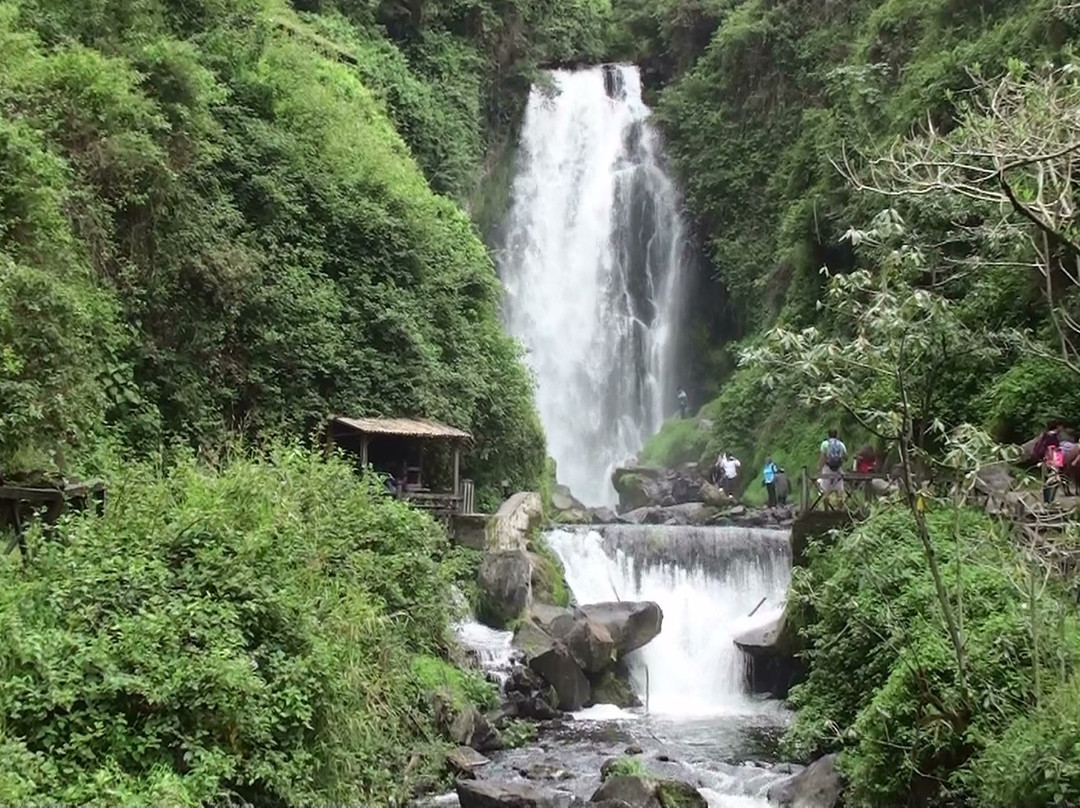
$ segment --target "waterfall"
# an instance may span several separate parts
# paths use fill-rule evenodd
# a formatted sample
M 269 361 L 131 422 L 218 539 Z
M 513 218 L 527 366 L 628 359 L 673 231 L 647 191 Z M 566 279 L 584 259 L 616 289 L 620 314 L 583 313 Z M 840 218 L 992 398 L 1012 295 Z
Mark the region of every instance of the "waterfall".
M 770 611 L 780 607 L 790 578 L 790 545 L 785 531 L 722 527 L 610 526 L 602 533 L 585 528 L 550 531 L 546 538 L 565 566 L 568 583 L 578 603 L 616 600 L 655 600 L 664 612 L 662 631 L 651 643 L 628 657 L 636 692 L 644 695 L 646 667 L 652 713 L 693 718 L 743 713 L 760 708 L 746 693 L 746 656 L 733 644 L 733 637 L 762 618 L 748 616 L 764 597 Z
M 607 66 L 579 71 L 553 71 L 551 88 L 533 88 L 524 121 L 503 244 L 498 256 L 499 273 L 506 291 L 505 316 L 509 330 L 523 341 L 537 384 L 537 403 L 560 480 L 588 505 L 612 504 L 616 496 L 609 480 L 611 470 L 637 451 L 659 427 L 665 410 L 673 409 L 678 320 L 690 250 L 680 216 L 677 191 L 663 169 L 661 144 L 642 99 L 639 72 L 630 66 Z

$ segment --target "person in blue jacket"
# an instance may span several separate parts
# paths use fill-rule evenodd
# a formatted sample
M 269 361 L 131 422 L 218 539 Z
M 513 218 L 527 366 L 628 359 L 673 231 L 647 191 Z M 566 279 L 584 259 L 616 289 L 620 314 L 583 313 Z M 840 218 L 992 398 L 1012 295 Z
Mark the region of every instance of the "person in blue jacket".
M 778 469 L 770 456 L 766 459 L 763 471 L 763 479 L 767 491 L 769 507 L 777 507 L 776 478 Z

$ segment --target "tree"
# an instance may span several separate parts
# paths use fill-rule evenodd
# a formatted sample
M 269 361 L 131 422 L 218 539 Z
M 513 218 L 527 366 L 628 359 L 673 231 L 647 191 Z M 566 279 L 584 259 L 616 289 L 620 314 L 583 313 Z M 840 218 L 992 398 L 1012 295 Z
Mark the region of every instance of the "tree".
M 930 437 L 949 449 L 949 457 L 959 461 L 966 453 L 957 449 L 958 435 L 972 435 L 970 428 L 954 435 L 935 415 L 935 404 L 942 391 L 946 370 L 955 363 L 996 353 L 996 342 L 962 322 L 949 299 L 916 284 L 926 273 L 924 251 L 906 242 L 904 222 L 895 210 L 886 210 L 876 217 L 869 231 L 849 230 L 847 240 L 867 251 L 880 267 L 876 273 L 866 270 L 831 277 L 823 305 L 826 320 L 834 323 L 830 332 L 813 326 L 796 332 L 779 326 L 768 333 L 763 343 L 743 353 L 742 362 L 768 368 L 767 384 L 783 373 L 786 383 L 804 390 L 809 404 L 833 404 L 843 408 L 865 428 L 898 450 L 902 496 L 913 515 L 956 659 L 959 682 L 963 689 L 966 667 L 963 632 L 943 580 L 925 518 L 925 501 L 933 495 L 921 470 L 931 464 L 927 450 Z
M 1075 317 L 1073 303 L 1080 291 L 1080 228 L 1076 220 L 1077 180 L 1080 176 L 1080 75 L 1075 64 L 1035 71 L 1014 60 L 1005 75 L 988 80 L 973 72 L 974 89 L 958 109 L 956 124 L 951 129 L 928 118 L 924 133 L 897 140 L 888 151 L 857 164 L 846 151 L 836 165 L 856 188 L 895 198 L 942 197 L 968 201 L 957 209 L 967 217 L 977 213 L 981 218 L 975 226 L 958 219 L 955 225 L 998 247 L 1017 267 L 1034 268 L 1042 275 L 1044 292 L 1060 345 L 1058 358 L 1080 374 L 1080 321 Z M 968 267 L 986 266 L 985 256 L 965 255 L 956 261 Z M 1017 261 L 1016 254 L 1034 255 L 1034 261 Z

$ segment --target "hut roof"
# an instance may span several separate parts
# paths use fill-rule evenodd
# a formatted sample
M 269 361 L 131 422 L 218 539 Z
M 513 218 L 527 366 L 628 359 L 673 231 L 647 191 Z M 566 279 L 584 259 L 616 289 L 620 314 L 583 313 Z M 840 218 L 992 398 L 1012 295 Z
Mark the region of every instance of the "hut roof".
M 353 418 L 338 416 L 331 419 L 331 422 L 364 434 L 408 437 L 424 439 L 437 439 L 452 440 L 471 439 L 472 435 L 468 432 L 445 425 L 430 419 L 386 418 Z

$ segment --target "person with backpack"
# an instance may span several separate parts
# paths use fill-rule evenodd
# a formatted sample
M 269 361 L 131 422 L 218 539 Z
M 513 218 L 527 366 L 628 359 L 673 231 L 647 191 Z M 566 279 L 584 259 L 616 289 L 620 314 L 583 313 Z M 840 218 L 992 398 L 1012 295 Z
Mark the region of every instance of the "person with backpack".
M 779 470 L 769 455 L 766 459 L 763 471 L 763 481 L 767 491 L 768 501 L 768 507 L 773 508 L 777 506 L 776 477 Z
M 838 437 L 837 429 L 829 429 L 827 438 L 821 443 L 819 463 L 821 470 L 821 476 L 818 481 L 819 487 L 824 497 L 824 502 L 827 507 L 831 496 L 835 491 L 841 505 L 844 497 L 844 483 L 842 471 L 847 454 L 846 446 Z
M 777 471 L 774 478 L 774 487 L 776 494 L 777 501 L 780 506 L 786 506 L 789 493 L 789 484 L 785 469 L 781 467 Z
M 1049 421 L 1047 428 L 1039 438 L 1035 447 L 1035 456 L 1040 460 L 1044 474 L 1043 499 L 1045 504 L 1049 504 L 1053 501 L 1061 481 L 1060 476 L 1065 464 L 1065 455 L 1062 449 L 1058 421 Z

